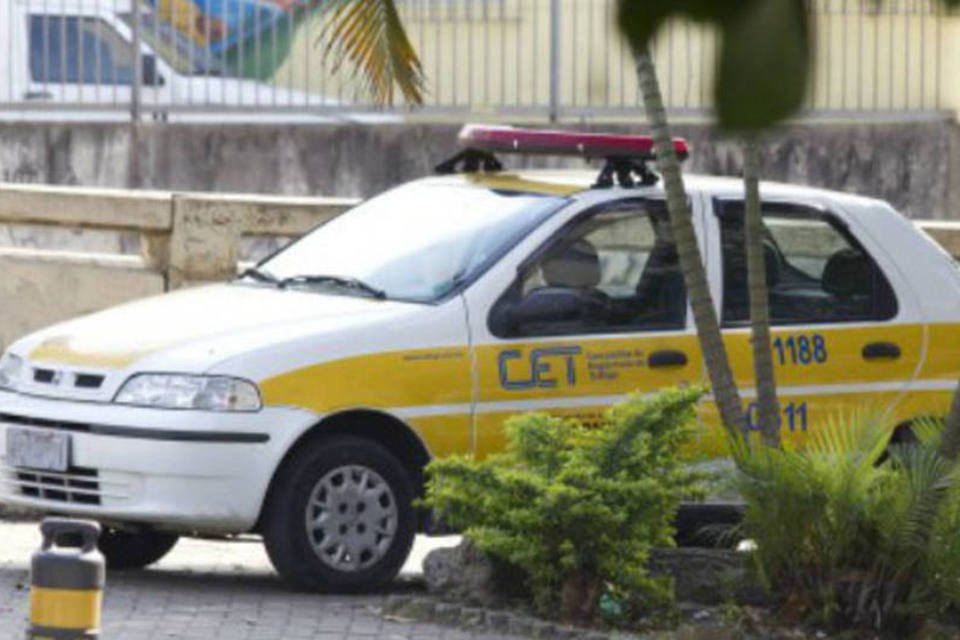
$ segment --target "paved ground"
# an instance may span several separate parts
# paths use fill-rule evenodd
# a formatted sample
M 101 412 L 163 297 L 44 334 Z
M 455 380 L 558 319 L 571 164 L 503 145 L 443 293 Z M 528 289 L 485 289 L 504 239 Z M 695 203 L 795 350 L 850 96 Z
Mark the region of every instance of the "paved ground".
M 500 637 L 470 633 L 441 626 L 385 621 L 377 614 L 385 596 L 335 596 L 295 593 L 286 589 L 276 578 L 259 542 L 232 543 L 183 540 L 167 558 L 146 571 L 108 574 L 104 608 L 103 640 L 135 640 L 185 638 L 208 640 L 218 638 L 258 640 L 370 640 L 374 638 L 422 640 L 473 639 Z M 28 564 L 30 555 L 40 542 L 36 524 L 0 523 L 0 638 L 23 638 L 28 609 Z M 418 573 L 423 556 L 432 547 L 456 543 L 454 538 L 420 538 L 400 580 L 394 586 L 395 591 L 418 589 L 412 576 Z

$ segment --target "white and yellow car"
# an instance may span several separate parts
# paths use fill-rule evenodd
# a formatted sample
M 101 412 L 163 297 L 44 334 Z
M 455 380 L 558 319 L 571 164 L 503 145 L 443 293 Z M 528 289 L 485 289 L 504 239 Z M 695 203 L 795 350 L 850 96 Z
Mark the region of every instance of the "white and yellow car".
M 474 149 L 459 159 L 467 169 L 412 182 L 382 194 L 313 231 L 233 282 L 186 290 L 118 307 L 36 332 L 12 344 L 0 365 L 0 502 L 96 519 L 108 527 L 101 544 L 111 566 L 142 567 L 166 554 L 179 535 L 260 533 L 278 573 L 299 587 L 344 589 L 374 586 L 394 577 L 425 519 L 412 505 L 430 458 L 456 453 L 488 454 L 503 446 L 502 421 L 516 412 L 543 410 L 593 420 L 626 393 L 706 380 L 660 186 L 646 167 L 649 139 L 474 128 L 461 135 Z M 831 414 L 867 404 L 887 407 L 903 431 L 918 417 L 944 414 L 960 372 L 960 271 L 945 252 L 883 201 L 813 189 L 764 183 L 762 190 L 774 355 L 786 438 L 800 442 Z M 687 182 L 694 218 L 736 377 L 747 398 L 753 385 L 748 340 L 741 180 L 690 176 Z M 487 150 L 516 148 L 610 157 L 599 182 L 595 172 L 502 171 Z M 723 441 L 714 406 L 706 401 L 691 458 L 723 455 Z

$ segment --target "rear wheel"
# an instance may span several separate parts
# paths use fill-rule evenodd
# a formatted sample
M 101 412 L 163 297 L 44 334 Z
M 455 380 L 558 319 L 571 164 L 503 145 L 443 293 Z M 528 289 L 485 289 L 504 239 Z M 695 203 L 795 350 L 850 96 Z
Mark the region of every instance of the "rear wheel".
M 141 569 L 158 561 L 171 551 L 178 541 L 178 535 L 149 531 L 126 531 L 104 528 L 98 542 L 99 551 L 104 555 L 108 569 Z
M 414 488 L 407 470 L 389 451 L 371 440 L 350 436 L 336 436 L 317 440 L 296 452 L 281 471 L 272 490 L 265 514 L 263 532 L 265 547 L 273 565 L 284 580 L 297 588 L 330 591 L 353 591 L 374 589 L 387 583 L 396 576 L 409 554 L 415 534 Z

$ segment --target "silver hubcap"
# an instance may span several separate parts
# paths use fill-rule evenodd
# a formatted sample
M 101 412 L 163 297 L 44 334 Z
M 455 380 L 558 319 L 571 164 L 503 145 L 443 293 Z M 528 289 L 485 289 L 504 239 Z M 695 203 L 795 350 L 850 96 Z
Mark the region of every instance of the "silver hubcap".
M 353 572 L 367 568 L 381 559 L 390 548 L 397 528 L 398 511 L 392 489 L 375 470 L 359 465 L 337 467 L 323 476 L 312 491 L 307 507 L 306 520 L 307 534 L 315 552 L 323 563 L 339 571 Z

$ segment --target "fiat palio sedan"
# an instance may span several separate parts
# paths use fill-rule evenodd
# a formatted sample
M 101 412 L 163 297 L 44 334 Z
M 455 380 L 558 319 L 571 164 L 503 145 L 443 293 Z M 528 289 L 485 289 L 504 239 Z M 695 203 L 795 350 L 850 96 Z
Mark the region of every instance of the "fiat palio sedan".
M 466 151 L 440 167 L 442 174 L 394 188 L 318 228 L 232 282 L 186 290 L 124 305 L 42 330 L 13 343 L 0 363 L 0 502 L 95 519 L 107 527 L 100 545 L 112 567 L 142 567 L 163 557 L 181 535 L 259 533 L 279 574 L 298 588 L 355 589 L 379 585 L 395 576 L 427 518 L 414 507 L 428 460 L 456 453 L 489 454 L 502 448 L 505 417 L 537 409 L 591 421 L 628 393 L 706 380 L 671 231 L 662 187 L 648 167 L 652 143 L 646 138 L 471 127 L 460 136 Z M 915 418 L 944 414 L 960 371 L 960 272 L 942 249 L 884 202 L 823 190 L 764 183 L 762 187 L 765 253 L 776 373 L 782 405 L 784 437 L 801 443 L 831 413 L 865 404 L 887 407 L 902 433 Z M 752 388 L 741 181 L 735 179 L 688 177 L 695 224 L 735 374 L 747 398 Z M 606 161 L 602 172 L 505 171 L 491 152 L 505 150 L 591 156 Z M 723 455 L 723 437 L 713 403 L 703 402 L 692 459 Z

